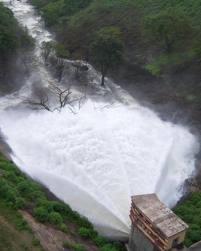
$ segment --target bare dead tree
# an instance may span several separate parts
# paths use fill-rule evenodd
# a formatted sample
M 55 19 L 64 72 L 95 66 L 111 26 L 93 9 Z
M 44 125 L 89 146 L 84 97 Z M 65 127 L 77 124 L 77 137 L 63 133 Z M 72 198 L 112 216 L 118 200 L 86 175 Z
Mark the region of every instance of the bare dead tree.
M 23 102 L 30 105 L 35 109 L 39 110 L 43 110 L 42 109 L 49 111 L 50 112 L 52 112 L 52 111 L 49 104 L 49 99 L 48 95 L 41 95 L 39 99 L 37 100 L 28 99 Z
M 51 107 L 49 100 L 49 96 L 45 93 L 38 93 L 36 99 L 27 99 L 23 102 L 29 105 L 34 109 L 41 110 L 46 110 L 50 112 L 59 111 L 60 111 L 65 107 L 67 106 L 70 111 L 75 114 L 74 105 L 76 102 L 78 105 L 78 109 L 82 108 L 81 107 L 82 102 L 85 100 L 86 96 L 86 94 L 81 97 L 75 98 L 74 99 L 71 97 L 72 91 L 71 93 L 71 89 L 69 86 L 68 88 L 63 90 L 63 89 L 57 86 L 52 86 L 51 91 L 52 94 L 56 96 L 57 102 L 58 102 L 55 107 Z
M 72 93 L 70 89 L 70 87 L 64 90 L 63 91 L 60 87 L 56 86 L 54 88 L 54 93 L 57 95 L 59 103 L 59 107 L 57 108 L 61 109 L 63 108 L 68 104 L 70 104 L 70 96 Z

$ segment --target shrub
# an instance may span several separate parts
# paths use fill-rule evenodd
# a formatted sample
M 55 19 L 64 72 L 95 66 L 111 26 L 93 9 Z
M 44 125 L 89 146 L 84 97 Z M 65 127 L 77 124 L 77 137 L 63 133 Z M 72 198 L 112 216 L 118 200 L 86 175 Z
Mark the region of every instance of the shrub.
M 69 57 L 69 53 L 68 50 L 63 46 L 65 45 L 60 44 L 56 43 L 58 44 L 55 44 L 55 48 L 56 56 L 60 58 L 68 58 Z
M 40 241 L 38 239 L 34 238 L 32 241 L 32 245 L 36 247 L 40 246 Z
M 118 250 L 114 245 L 110 244 L 106 244 L 99 250 L 104 251 L 117 251 Z
M 49 215 L 48 220 L 51 224 L 56 225 L 61 225 L 63 223 L 63 219 L 60 213 L 56 212 L 51 212 Z
M 69 231 L 67 226 L 63 223 L 59 226 L 59 227 L 62 232 L 67 233 L 69 232 L 67 231 Z
M 5 194 L 10 187 L 9 186 L 5 180 L 3 179 L 1 179 L 0 182 L 0 196 L 4 198 Z
M 64 241 L 63 246 L 63 247 L 67 249 L 71 248 L 73 244 L 72 243 L 68 241 Z
M 77 212 L 73 211 L 72 211 L 70 215 L 69 215 L 71 220 L 72 220 L 80 226 L 78 227 L 84 227 L 93 229 L 93 225 L 89 222 L 87 218 L 80 216 Z
M 153 76 L 160 76 L 161 72 L 161 69 L 159 65 L 157 64 L 151 63 L 153 64 L 149 64 L 145 66 L 145 69 L 149 71 Z
M 34 215 L 38 221 L 39 221 L 43 223 L 48 221 L 48 211 L 43 207 L 39 207 L 34 210 Z
M 39 205 L 44 208 L 45 208 L 48 213 L 50 213 L 54 211 L 53 204 L 52 202 L 47 200 L 48 199 L 39 198 Z
M 107 241 L 104 237 L 98 236 L 94 238 L 94 241 L 97 246 L 100 247 L 105 246 L 103 245 L 107 244 Z
M 11 202 L 11 203 L 15 204 L 16 200 L 17 193 L 16 192 L 12 187 L 9 187 L 4 196 L 4 197 L 7 202 Z
M 77 244 L 69 241 L 65 241 L 63 244 L 63 247 L 67 249 L 72 249 L 74 251 L 86 251 L 85 245 L 84 247 L 82 244 Z
M 29 197 L 32 201 L 37 202 L 39 200 L 45 200 L 46 198 L 46 197 L 43 191 L 37 190 L 32 190 L 32 191 L 29 196 Z
M 15 222 L 17 229 L 21 231 L 25 230 L 29 230 L 29 227 L 27 223 L 22 217 L 18 217 L 15 221 Z
M 187 231 L 187 235 L 185 241 L 185 245 L 188 246 L 189 246 L 196 242 L 200 240 L 201 232 L 201 206 L 201 202 L 200 204 L 201 198 L 201 193 L 199 192 L 197 192 L 190 195 L 190 196 L 174 209 L 175 213 L 180 217 L 188 224 L 189 224 L 189 230 Z
M 72 248 L 73 248 L 74 251 L 86 251 L 85 245 L 84 247 L 82 244 L 74 244 Z
M 90 239 L 93 239 L 97 237 L 97 232 L 94 230 L 90 228 L 89 230 L 89 228 L 81 227 L 78 231 L 79 235 L 82 237 Z
M 8 180 L 13 183 L 17 183 L 18 179 L 18 178 L 15 174 L 14 172 L 8 172 L 7 174 L 6 172 L 5 178 Z
M 15 201 L 15 205 L 16 209 L 23 209 L 25 206 L 26 205 L 24 199 L 20 197 L 17 197 Z
M 18 191 L 24 196 L 26 196 L 32 191 L 31 188 L 30 183 L 27 181 L 24 181 L 20 182 L 17 186 Z

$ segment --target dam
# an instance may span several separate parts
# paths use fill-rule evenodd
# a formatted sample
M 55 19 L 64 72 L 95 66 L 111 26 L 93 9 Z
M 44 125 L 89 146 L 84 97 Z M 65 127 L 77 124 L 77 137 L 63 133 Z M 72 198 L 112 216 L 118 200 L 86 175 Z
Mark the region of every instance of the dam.
M 162 202 L 170 207 L 174 206 L 183 195 L 185 181 L 195 173 L 195 157 L 199 147 L 196 137 L 186 127 L 164 121 L 154 112 L 147 108 L 142 106 L 132 97 L 109 79 L 106 80 L 106 88 L 102 88 L 99 83 L 100 75 L 90 64 L 87 74 L 87 87 L 90 88 L 81 107 L 75 105 L 72 112 L 68 106 L 60 111 L 50 112 L 43 110 L 35 110 L 23 104 L 22 99 L 32 98 L 34 88 L 39 87 L 49 91 L 52 84 L 66 88 L 65 83 L 71 83 L 70 72 L 73 76 L 73 62 L 67 62 L 66 73 L 63 77 L 63 82 L 58 82 L 53 76 L 42 58 L 42 44 L 49 41 L 53 41 L 54 37 L 45 28 L 41 18 L 28 1 L 24 0 L 12 2 L 5 0 L 3 2 L 11 9 L 21 25 L 26 26 L 29 33 L 35 40 L 35 49 L 33 53 L 34 62 L 30 67 L 30 76 L 19 91 L 0 97 L 0 127 L 7 143 L 12 150 L 11 158 L 20 169 L 44 185 L 59 198 L 81 214 L 87 217 L 101 234 L 114 239 L 128 239 L 131 222 L 129 216 L 131 196 L 150 193 L 156 193 Z M 83 95 L 81 90 L 72 86 L 73 95 Z

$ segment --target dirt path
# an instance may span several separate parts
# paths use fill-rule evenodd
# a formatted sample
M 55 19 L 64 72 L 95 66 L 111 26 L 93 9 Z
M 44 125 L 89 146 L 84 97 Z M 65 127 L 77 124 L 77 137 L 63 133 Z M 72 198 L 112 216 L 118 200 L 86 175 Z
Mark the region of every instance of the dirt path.
M 46 251 L 64 251 L 63 244 L 64 241 L 70 241 L 70 240 L 67 235 L 66 236 L 63 232 L 53 229 L 53 228 L 39 223 L 35 221 L 35 219 L 28 213 L 24 211 L 21 212 L 24 218 L 28 223 L 32 229 L 37 238 L 39 239 L 42 246 Z

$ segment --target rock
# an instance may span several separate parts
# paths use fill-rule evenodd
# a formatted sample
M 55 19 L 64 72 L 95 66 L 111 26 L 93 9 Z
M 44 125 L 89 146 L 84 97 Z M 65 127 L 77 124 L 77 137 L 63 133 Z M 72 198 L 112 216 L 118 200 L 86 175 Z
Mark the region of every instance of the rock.
M 73 62 L 72 65 L 76 68 L 81 71 L 88 71 L 89 69 L 89 68 L 86 63 L 85 65 L 83 62 Z

